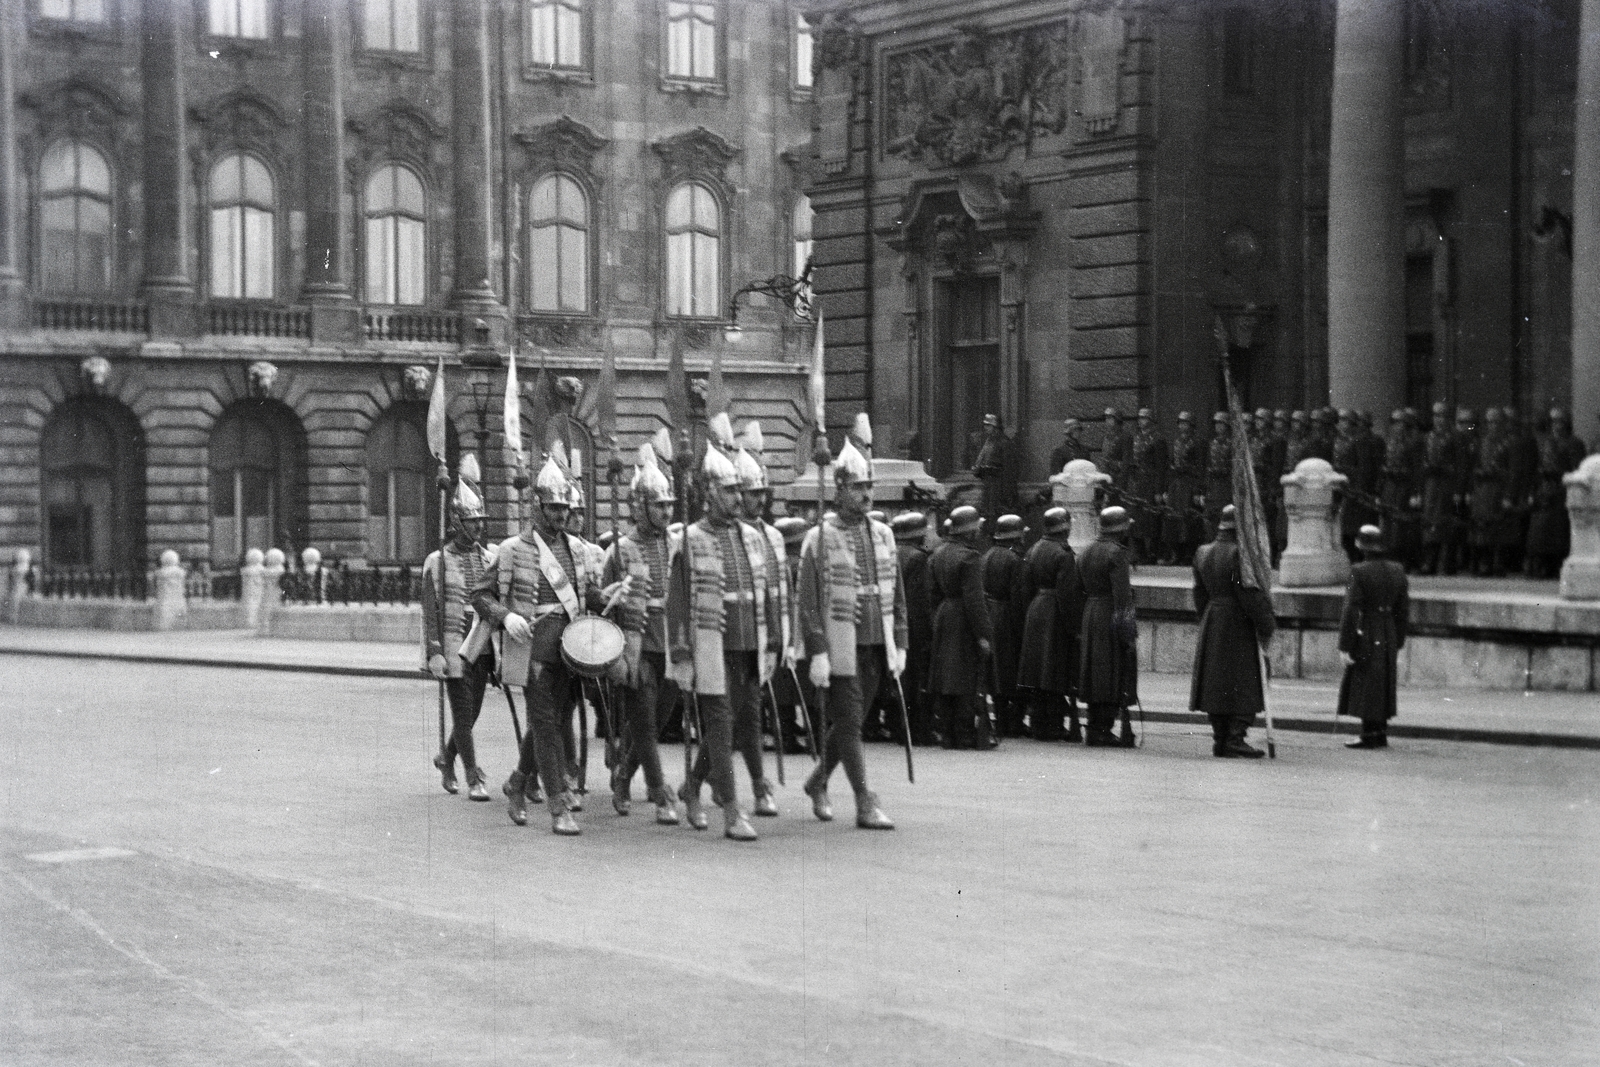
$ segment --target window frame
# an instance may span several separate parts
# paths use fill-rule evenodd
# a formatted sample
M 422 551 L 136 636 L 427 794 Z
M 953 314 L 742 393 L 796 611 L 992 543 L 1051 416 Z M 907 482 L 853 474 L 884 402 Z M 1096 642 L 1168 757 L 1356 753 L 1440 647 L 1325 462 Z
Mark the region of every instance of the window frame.
M 660 234 L 662 263 L 661 278 L 663 287 L 662 305 L 668 318 L 678 321 L 705 322 L 726 321 L 729 296 L 730 256 L 730 209 L 723 191 L 712 181 L 700 176 L 685 176 L 668 187 L 661 203 L 661 227 Z M 679 189 L 699 187 L 707 193 L 718 212 L 716 235 L 717 290 L 713 295 L 713 311 L 708 314 L 681 313 L 672 309 L 671 239 L 674 235 L 668 216 L 673 196 Z M 691 202 L 691 220 L 686 228 L 676 232 L 693 234 L 697 232 L 693 219 Z M 694 281 L 695 273 L 691 267 L 690 304 L 695 303 Z
M 263 8 L 264 35 L 258 37 L 217 33 L 212 30 L 210 20 L 210 5 L 213 0 L 195 0 L 195 40 L 198 50 L 203 52 L 215 50 L 247 52 L 275 44 L 282 38 L 282 4 L 275 0 L 259 0 Z M 230 0 L 237 5 L 246 0 Z
M 284 215 L 280 180 L 276 169 L 270 161 L 258 152 L 242 147 L 234 147 L 221 150 L 206 161 L 204 195 L 201 206 L 203 242 L 200 249 L 203 259 L 204 287 L 207 299 L 217 301 L 264 303 L 280 302 L 285 282 L 284 243 L 288 236 L 280 224 Z M 267 296 L 226 296 L 217 294 L 213 287 L 213 270 L 214 212 L 219 209 L 213 201 L 213 178 L 218 167 L 226 160 L 235 156 L 247 157 L 261 164 L 272 183 L 272 211 L 273 232 L 270 244 L 272 257 L 271 293 Z M 225 208 L 245 207 L 247 202 L 241 199 L 229 204 Z
M 592 82 L 594 65 L 594 0 L 577 0 L 579 17 L 579 59 L 576 65 L 569 66 L 542 63 L 535 60 L 532 54 L 533 41 L 534 9 L 549 6 L 563 6 L 563 0 L 523 0 L 517 5 L 521 21 L 519 51 L 524 77 L 532 80 L 547 79 L 584 82 Z
M 791 6 L 785 9 L 789 19 L 787 30 L 789 45 L 790 77 L 789 84 L 791 95 L 800 98 L 809 98 L 815 90 L 812 60 L 815 54 L 816 40 L 815 28 L 807 22 L 803 11 Z M 808 41 L 807 56 L 801 56 L 800 40 L 803 36 Z M 802 70 L 806 80 L 801 82 Z
M 97 20 L 88 20 L 71 17 L 65 18 L 44 13 L 42 5 L 46 0 L 27 0 L 27 12 L 30 28 L 33 32 L 49 36 L 65 36 L 110 41 L 119 39 L 122 20 L 122 0 L 102 0 L 104 18 Z M 80 0 L 68 0 L 74 5 Z
M 378 47 L 367 43 L 365 15 L 367 0 L 355 0 L 349 8 L 349 31 L 356 61 L 364 67 L 396 68 L 418 70 L 432 70 L 434 5 L 432 0 L 416 0 L 418 15 L 418 48 L 412 51 Z M 392 7 L 394 0 L 388 0 Z
M 520 237 L 523 266 L 521 272 L 519 296 L 528 315 L 546 318 L 587 318 L 596 315 L 598 283 L 598 198 L 592 183 L 580 173 L 564 167 L 552 167 L 537 174 L 529 184 L 520 208 L 524 220 Z M 535 191 L 547 180 L 558 180 L 563 178 L 569 180 L 577 187 L 585 202 L 584 244 L 586 261 L 584 265 L 585 300 L 582 310 L 562 309 L 542 309 L 534 306 L 533 297 L 534 262 L 533 251 L 534 218 L 532 204 Z M 558 230 L 571 225 L 558 217 L 549 224 Z M 559 295 L 560 281 L 558 277 L 557 290 Z
M 30 235 L 32 239 L 31 274 L 32 283 L 39 292 L 53 296 L 110 298 L 116 291 L 118 283 L 118 219 L 119 215 L 118 174 L 115 154 L 92 138 L 68 135 L 55 138 L 47 142 L 35 161 L 30 188 L 24 191 L 31 201 Z M 108 188 L 103 200 L 107 213 L 105 286 L 97 290 L 51 288 L 45 284 L 44 267 L 46 252 L 45 204 L 48 199 L 89 197 L 100 200 L 99 194 L 88 194 L 77 183 L 67 192 L 48 194 L 43 187 L 44 164 L 51 151 L 62 145 L 75 145 L 92 150 L 99 155 L 108 172 Z M 81 166 L 75 162 L 74 182 L 79 181 Z M 81 231 L 81 226 L 74 226 L 75 242 Z M 74 276 L 79 273 L 75 262 Z M 75 223 L 79 215 L 75 209 Z
M 363 303 L 368 306 L 402 308 L 426 308 L 432 305 L 435 288 L 432 283 L 435 260 L 433 247 L 432 200 L 428 182 L 422 169 L 409 161 L 391 158 L 375 160 L 361 182 L 360 223 L 357 239 L 361 275 L 359 289 Z M 414 218 L 422 224 L 423 261 L 421 282 L 422 300 L 410 304 L 388 303 L 372 299 L 370 295 L 370 242 L 368 238 L 368 222 L 376 218 L 392 219 L 397 217 Z M 423 201 L 421 217 L 396 209 L 384 215 L 375 215 L 368 199 L 371 182 L 390 167 L 408 171 L 421 187 Z
M 720 94 L 726 93 L 728 5 L 722 0 L 660 0 L 660 85 L 666 91 L 708 92 Z M 712 8 L 714 13 L 712 55 L 715 70 L 711 77 L 697 77 L 691 74 L 677 74 L 672 71 L 671 28 L 676 19 L 672 18 L 672 8 L 677 2 L 691 7 L 703 4 Z M 690 63 L 692 69 L 694 54 L 691 50 Z M 685 17 L 693 21 L 693 11 Z

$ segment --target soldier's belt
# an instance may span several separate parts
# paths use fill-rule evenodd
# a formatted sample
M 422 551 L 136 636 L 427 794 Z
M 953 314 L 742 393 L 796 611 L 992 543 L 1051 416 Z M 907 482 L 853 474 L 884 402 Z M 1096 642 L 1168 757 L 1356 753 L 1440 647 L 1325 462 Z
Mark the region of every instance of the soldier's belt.
M 652 597 L 645 600 L 645 606 L 647 610 L 654 609 L 664 609 L 665 605 L 665 597 Z

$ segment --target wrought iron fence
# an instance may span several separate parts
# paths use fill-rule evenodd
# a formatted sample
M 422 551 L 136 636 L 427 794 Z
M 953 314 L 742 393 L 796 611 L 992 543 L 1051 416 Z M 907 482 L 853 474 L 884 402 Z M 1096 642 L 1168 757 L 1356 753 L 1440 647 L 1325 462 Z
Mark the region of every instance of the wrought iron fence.
M 341 562 L 309 571 L 285 572 L 279 581 L 284 603 L 313 604 L 409 604 L 421 601 L 421 568 L 413 569 L 410 565 L 350 567 Z
M 145 571 L 122 570 L 104 570 L 76 567 L 33 566 L 27 573 L 26 585 L 30 595 L 56 599 L 90 599 L 146 600 L 149 595 L 149 576 Z

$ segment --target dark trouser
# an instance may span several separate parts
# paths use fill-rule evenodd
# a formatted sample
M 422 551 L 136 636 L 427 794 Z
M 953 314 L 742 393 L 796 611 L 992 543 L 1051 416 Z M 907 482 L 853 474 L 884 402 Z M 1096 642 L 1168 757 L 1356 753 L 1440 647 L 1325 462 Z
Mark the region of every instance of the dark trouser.
M 566 810 L 563 794 L 566 790 L 566 757 L 560 722 L 567 709 L 573 688 L 573 677 L 562 662 L 531 664 L 525 690 L 527 721 L 517 770 L 532 782 L 535 773 L 542 782 L 553 812 Z
M 805 783 L 807 793 L 825 789 L 834 770 L 842 764 L 847 778 L 855 794 L 860 797 L 868 792 L 863 746 L 861 740 L 861 725 L 866 703 L 878 690 L 887 667 L 883 645 L 856 647 L 857 673 L 853 676 L 832 675 L 825 699 L 827 715 L 822 759 Z
M 481 710 L 488 678 L 492 670 L 494 661 L 492 654 L 487 653 L 475 662 L 464 664 L 462 677 L 448 679 L 445 684 L 453 725 L 444 753 L 448 765 L 452 765 L 455 758 L 459 753 L 464 770 L 477 767 L 474 741 L 472 732 Z
M 1223 754 L 1223 749 L 1230 740 L 1244 743 L 1250 728 L 1254 721 L 1254 716 L 1209 715 L 1214 740 L 1213 753 L 1219 756 Z
M 758 653 L 752 652 L 724 652 L 726 691 L 723 695 L 699 695 L 694 698 L 698 705 L 700 725 L 700 748 L 684 788 L 688 796 L 698 796 L 702 783 L 711 782 L 713 803 L 720 805 L 736 802 L 733 757 L 736 723 L 745 737 L 754 728 L 759 754 L 759 678 Z
M 1079 710 L 1076 700 L 1072 696 L 1042 691 L 1035 691 L 1031 694 L 1030 715 L 1033 739 L 1047 741 L 1060 740 L 1067 735 L 1063 722 L 1070 719 L 1070 729 L 1076 732 L 1079 728 Z
M 987 708 L 982 695 L 959 694 L 941 694 L 936 697 L 938 705 L 944 748 L 963 749 L 987 747 L 986 740 L 989 734 Z
M 636 687 L 615 687 L 620 697 L 621 711 L 626 719 L 618 759 L 617 785 L 625 787 L 642 767 L 651 801 L 658 802 L 665 792 L 665 781 L 657 740 L 662 725 L 673 709 L 678 696 L 678 686 L 666 676 L 664 654 L 659 652 L 643 652 Z

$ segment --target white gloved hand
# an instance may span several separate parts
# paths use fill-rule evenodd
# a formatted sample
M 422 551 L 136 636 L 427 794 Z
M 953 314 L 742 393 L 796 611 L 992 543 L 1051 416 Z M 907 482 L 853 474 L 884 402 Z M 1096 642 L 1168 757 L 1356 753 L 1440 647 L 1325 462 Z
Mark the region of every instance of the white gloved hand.
M 815 688 L 826 688 L 830 685 L 831 667 L 828 654 L 823 652 L 813 655 L 810 660 L 809 671 L 809 678 Z
M 531 627 L 527 619 L 514 612 L 507 615 L 503 624 L 506 634 L 515 640 L 521 642 L 528 642 L 531 638 Z
M 783 651 L 782 662 L 784 667 L 789 670 L 794 670 L 798 662 L 797 654 L 794 647 L 791 645 L 785 647 Z
M 895 678 L 901 677 L 906 666 L 908 653 L 905 649 L 896 648 L 892 653 L 888 664 L 890 672 Z
M 427 668 L 430 674 L 436 679 L 443 680 L 448 677 L 446 658 L 440 653 L 434 653 L 429 657 Z

